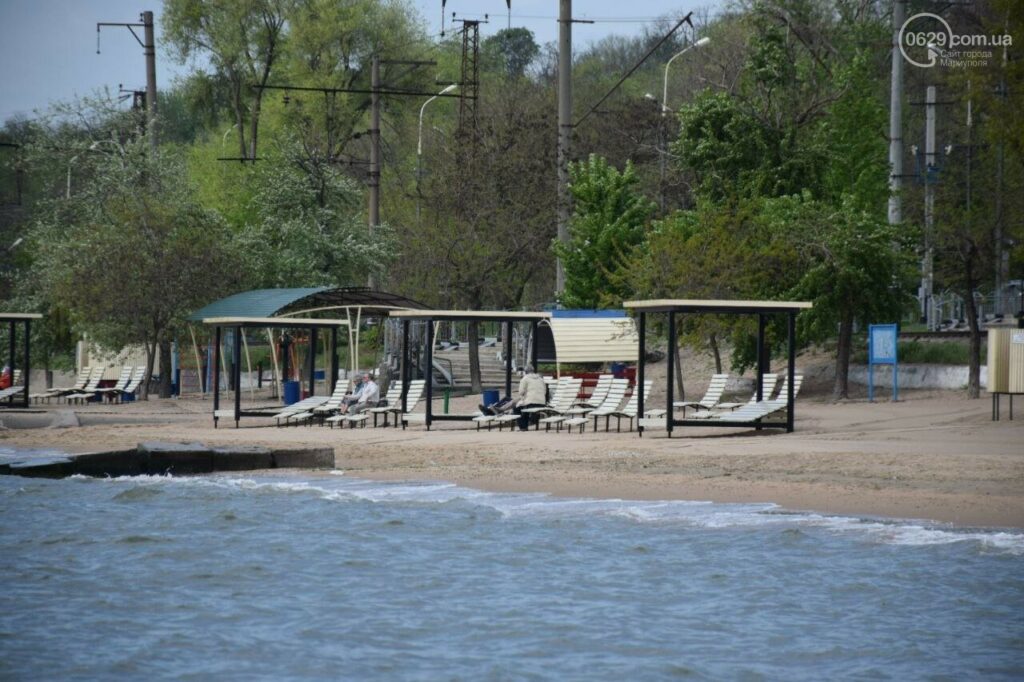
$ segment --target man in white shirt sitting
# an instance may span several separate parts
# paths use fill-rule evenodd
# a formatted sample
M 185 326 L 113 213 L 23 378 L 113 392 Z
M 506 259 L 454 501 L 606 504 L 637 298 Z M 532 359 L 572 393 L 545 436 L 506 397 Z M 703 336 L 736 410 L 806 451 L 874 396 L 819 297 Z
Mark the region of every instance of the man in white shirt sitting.
M 355 393 L 346 395 L 343 399 L 340 411 L 343 414 L 355 414 L 377 405 L 380 399 L 379 387 L 373 379 L 370 373 L 364 374 L 362 383 L 359 389 Z

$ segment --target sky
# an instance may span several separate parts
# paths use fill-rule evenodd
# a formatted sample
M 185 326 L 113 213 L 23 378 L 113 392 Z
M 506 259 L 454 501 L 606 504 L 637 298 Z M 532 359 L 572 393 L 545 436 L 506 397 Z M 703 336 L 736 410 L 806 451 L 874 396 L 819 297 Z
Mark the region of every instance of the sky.
M 191 69 L 188 65 L 177 65 L 161 47 L 159 23 L 163 3 L 158 0 L 0 0 L 0 122 L 18 114 L 34 119 L 36 110 L 44 110 L 54 101 L 66 101 L 107 88 L 116 91 L 120 83 L 127 89 L 146 89 L 143 50 L 125 27 L 104 27 L 101 33 L 100 54 L 96 54 L 96 22 L 138 23 L 142 10 L 154 11 L 157 27 L 157 91 Z M 576 18 L 596 20 L 595 24 L 573 24 L 574 51 L 610 35 L 635 35 L 643 30 L 645 23 L 667 15 L 676 16 L 698 7 L 721 4 L 721 0 L 644 0 L 627 4 L 619 0 L 574 0 L 573 13 Z M 557 40 L 558 0 L 512 0 L 512 25 L 530 28 L 540 44 Z M 446 0 L 445 29 L 450 28 L 452 12 L 469 19 L 483 19 L 484 12 L 490 15 L 489 23 L 480 26 L 482 38 L 508 26 L 508 11 L 504 0 Z M 433 36 L 441 31 L 441 0 L 411 0 Z

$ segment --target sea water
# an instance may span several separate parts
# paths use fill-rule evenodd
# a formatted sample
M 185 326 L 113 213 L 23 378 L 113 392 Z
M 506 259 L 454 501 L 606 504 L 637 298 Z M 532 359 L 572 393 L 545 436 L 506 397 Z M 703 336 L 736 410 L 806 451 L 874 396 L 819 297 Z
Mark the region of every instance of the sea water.
M 304 679 L 501 680 L 765 679 L 780 680 L 875 679 L 1019 679 L 1024 677 L 1024 533 L 787 512 L 773 505 L 568 499 L 543 495 L 487 493 L 438 482 L 369 482 L 338 474 L 291 474 L 48 480 L 0 476 L 0 679 Z

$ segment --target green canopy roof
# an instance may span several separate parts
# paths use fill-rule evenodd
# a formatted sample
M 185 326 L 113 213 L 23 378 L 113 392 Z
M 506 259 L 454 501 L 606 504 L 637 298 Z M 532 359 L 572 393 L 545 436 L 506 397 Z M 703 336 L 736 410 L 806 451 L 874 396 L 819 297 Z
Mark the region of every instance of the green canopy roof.
M 260 289 L 238 293 L 216 301 L 191 314 L 188 319 L 192 321 L 200 321 L 205 318 L 220 317 L 272 317 L 281 310 L 300 300 L 317 293 L 331 289 L 333 287 L 314 287 L 310 288 Z
M 336 309 L 348 307 L 362 307 L 364 315 L 373 314 L 396 308 L 424 308 L 421 303 L 396 294 L 374 290 L 364 287 L 346 287 L 325 286 L 321 287 L 260 289 L 238 293 L 216 301 L 188 315 L 188 320 L 197 322 L 207 318 L 232 317 L 272 317 L 313 308 L 320 309 Z

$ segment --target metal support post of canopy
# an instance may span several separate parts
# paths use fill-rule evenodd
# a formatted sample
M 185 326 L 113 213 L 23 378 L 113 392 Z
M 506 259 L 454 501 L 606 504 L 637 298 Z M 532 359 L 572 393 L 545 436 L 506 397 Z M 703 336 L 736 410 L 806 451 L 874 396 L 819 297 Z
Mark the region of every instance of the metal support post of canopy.
M 30 397 L 30 373 L 31 369 L 30 354 L 31 321 L 41 319 L 42 314 L 26 313 L 6 313 L 0 312 L 0 323 L 8 322 L 8 354 L 6 365 L 10 370 L 11 383 L 6 402 L 8 407 L 18 406 L 19 402 L 21 407 L 28 408 Z M 17 329 L 20 324 L 23 328 L 22 362 L 18 363 L 17 350 Z M 22 381 L 22 391 L 12 391 L 16 387 L 14 383 L 15 374 L 17 369 L 21 369 Z M 18 393 L 22 394 L 20 401 L 16 400 Z
M 453 414 L 435 415 L 432 409 L 433 389 L 432 370 L 433 364 L 434 326 L 436 322 L 472 321 L 481 322 L 505 322 L 506 338 L 505 386 L 506 398 L 511 396 L 511 377 L 513 368 L 511 338 L 512 323 L 517 322 L 531 322 L 534 332 L 539 321 L 550 318 L 550 313 L 543 312 L 490 311 L 429 310 L 410 309 L 390 311 L 390 316 L 402 321 L 403 328 L 402 373 L 403 381 L 402 404 L 402 415 L 407 415 L 410 407 L 407 403 L 407 389 L 411 373 L 409 369 L 410 348 L 409 329 L 410 322 L 414 320 L 424 322 L 426 327 L 426 340 L 425 359 L 423 363 L 425 384 L 425 397 L 426 403 L 424 419 L 428 431 L 434 421 L 472 421 L 474 414 Z M 407 422 L 405 416 L 400 416 L 404 428 Z M 533 357 L 536 358 L 536 344 L 533 350 Z
M 638 315 L 638 332 L 639 342 L 637 384 L 641 393 L 638 399 L 638 430 L 641 438 L 644 430 L 645 398 L 643 391 L 645 372 L 645 353 L 647 313 L 667 313 L 668 319 L 667 373 L 666 386 L 665 427 L 669 438 L 675 426 L 720 426 L 766 428 L 785 428 L 788 433 L 794 431 L 794 392 L 796 345 L 795 320 L 798 312 L 813 307 L 810 302 L 798 302 L 659 299 L 624 302 L 624 308 L 635 310 Z M 788 351 L 787 356 L 787 414 L 785 422 L 746 421 L 722 419 L 704 420 L 675 419 L 674 413 L 673 378 L 677 344 L 677 314 L 736 314 L 757 315 L 757 378 L 756 395 L 759 402 L 763 399 L 763 376 L 769 368 L 766 335 L 766 314 L 787 314 Z
M 221 342 L 223 329 L 231 329 L 233 333 L 232 364 L 229 384 L 234 392 L 234 404 L 231 410 L 220 411 L 220 372 L 213 371 L 213 415 L 215 429 L 220 418 L 233 418 L 237 428 L 242 417 L 264 417 L 271 416 L 264 410 L 243 410 L 241 404 L 241 337 L 243 330 L 252 328 L 263 329 L 271 328 L 284 329 L 307 329 L 310 333 L 310 348 L 307 372 L 310 397 L 315 394 L 315 349 L 317 341 L 317 331 L 321 329 L 330 329 L 332 342 L 332 359 L 331 364 L 332 380 L 329 384 L 333 390 L 337 374 L 337 328 L 348 325 L 348 320 L 282 317 L 261 318 L 257 317 L 212 317 L 203 319 L 202 322 L 213 327 L 215 340 L 213 366 L 219 367 L 221 360 Z

